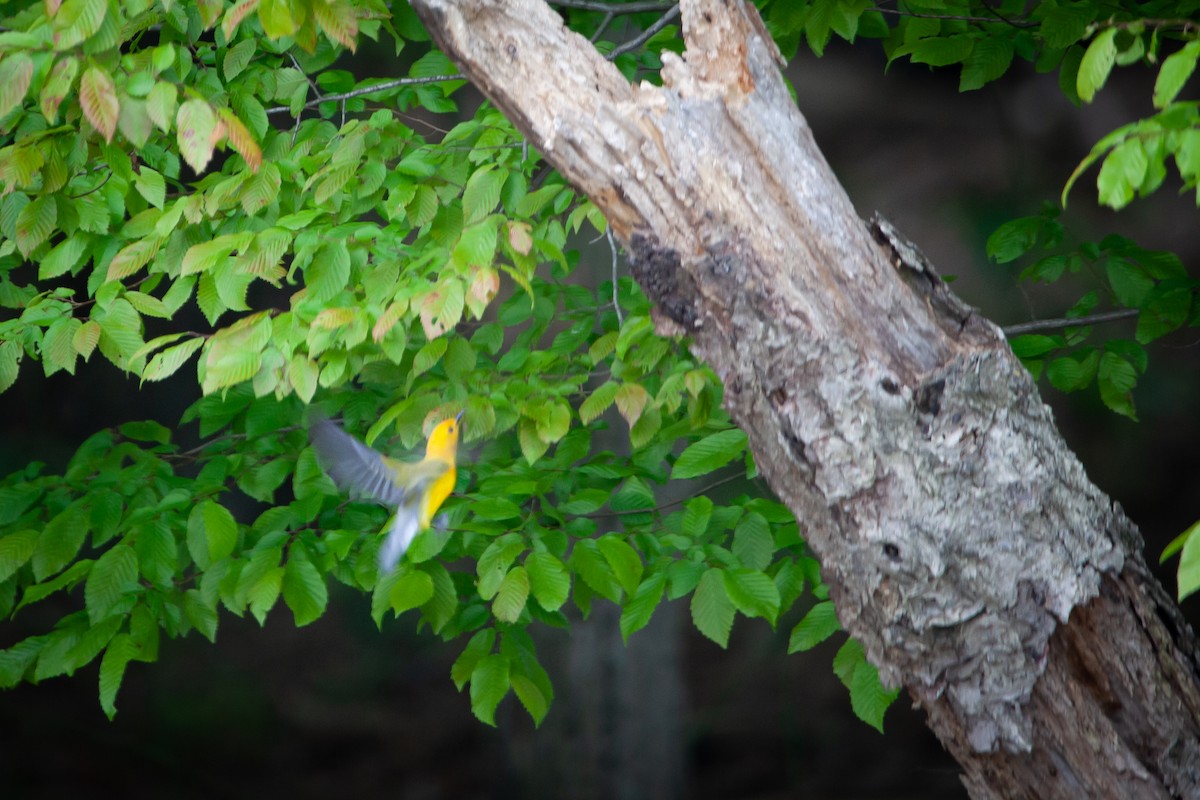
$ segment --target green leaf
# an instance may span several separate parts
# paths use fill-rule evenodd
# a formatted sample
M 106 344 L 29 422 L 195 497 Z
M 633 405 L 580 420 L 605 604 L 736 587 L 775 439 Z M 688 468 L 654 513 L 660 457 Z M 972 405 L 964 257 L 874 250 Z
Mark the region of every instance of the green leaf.
M 1178 598 L 1180 601 L 1200 589 L 1200 534 L 1196 534 L 1200 526 L 1200 521 L 1193 525 L 1183 534 L 1186 538 L 1182 545 L 1181 554 L 1177 575 Z
M 1023 255 L 1035 246 L 1044 222 L 1041 216 L 1027 216 L 1008 221 L 997 228 L 989 237 L 986 244 L 986 251 L 989 258 L 999 263 L 1008 263 Z
M 770 564 L 776 548 L 769 524 L 765 518 L 757 512 L 751 512 L 742 517 L 735 528 L 732 550 L 743 566 L 764 571 Z
M 793 629 L 790 635 L 787 653 L 791 654 L 796 652 L 809 650 L 827 639 L 841 629 L 835 611 L 832 601 L 826 600 L 815 604 Z
M 283 577 L 282 592 L 285 603 L 292 610 L 296 626 L 301 627 L 318 619 L 325 611 L 328 601 L 328 591 L 322 576 L 317 568 L 302 551 L 293 546 L 286 564 Z
M 631 595 L 623 606 L 619 626 L 623 638 L 627 643 L 630 636 L 647 625 L 663 596 L 666 585 L 666 573 L 658 572 L 646 577 Z
M 508 176 L 508 172 L 489 164 L 474 172 L 468 180 L 463 193 L 463 205 L 464 223 L 469 225 L 483 218 L 492 212 L 499 202 L 501 189 Z
M 834 660 L 834 671 L 850 691 L 852 708 L 857 717 L 882 733 L 883 729 L 883 716 L 887 709 L 898 696 L 899 689 L 888 690 L 883 687 L 874 666 L 867 662 L 861 645 L 853 639 L 848 639 L 839 650 Z
M 177 136 L 180 154 L 195 173 L 202 174 L 212 157 L 215 143 L 213 134 L 217 124 L 217 116 L 208 102 L 198 99 L 190 99 L 180 105 L 176 117 Z M 153 112 L 151 118 L 156 119 Z
M 411 571 L 399 575 L 390 589 L 388 595 L 390 607 L 397 617 L 406 611 L 420 607 L 430 601 L 434 595 L 434 584 L 430 575 L 422 571 Z
M 571 583 L 570 576 L 562 562 L 550 552 L 533 552 L 526 558 L 525 565 L 532 593 L 540 606 L 548 611 L 557 611 L 565 602 L 569 594 Z
M 34 64 L 29 54 L 21 50 L 13 50 L 0 63 L 0 118 L 5 117 L 21 105 L 29 88 L 34 73 Z
M 486 628 L 474 634 L 451 668 L 451 677 L 459 691 L 469 682 L 474 671 L 481 660 L 492 651 L 495 643 L 496 634 L 494 629 Z
M 1132 399 L 1131 392 L 1137 381 L 1137 374 L 1133 365 L 1123 357 L 1113 352 L 1106 352 L 1101 356 L 1097 373 L 1097 383 L 1103 402 L 1113 411 L 1136 421 L 1137 418 Z
M 1129 308 L 1139 308 L 1154 286 L 1154 281 L 1139 265 L 1118 256 L 1110 255 L 1105 264 L 1107 277 L 1118 302 Z
M 10 534 L 0 538 L 0 583 L 7 580 L 29 561 L 34 552 L 38 537 L 38 530 L 27 529 Z
M 1120 209 L 1131 201 L 1145 179 L 1149 165 L 1143 142 L 1140 138 L 1132 137 L 1114 148 L 1104 160 L 1097 178 L 1097 188 L 1100 202 L 1115 209 Z
M 745 433 L 737 429 L 730 429 L 710 435 L 688 446 L 680 455 L 673 466 L 671 475 L 673 479 L 684 479 L 704 475 L 722 467 L 743 455 L 748 441 Z
M 530 590 L 530 580 L 525 568 L 521 566 L 516 566 L 508 571 L 501 583 L 492 604 L 493 615 L 502 622 L 515 623 L 520 617 L 525 607 Z
M 580 406 L 579 411 L 580 419 L 586 426 L 596 419 L 613 404 L 620 386 L 617 382 L 609 380 L 594 390 L 584 401 Z
M 690 499 L 686 504 L 682 519 L 681 528 L 684 535 L 694 538 L 702 537 L 707 530 L 713 511 L 713 502 L 704 495 Z
M 597 540 L 596 545 L 610 566 L 617 581 L 627 593 L 633 593 L 641 581 L 643 566 L 640 556 L 627 542 L 620 538 L 610 535 L 606 535 Z
M 45 527 L 40 534 L 32 559 L 33 570 L 35 579 L 40 582 L 45 578 L 58 572 L 77 556 L 88 531 L 87 516 L 80 504 L 73 504 L 56 515 Z
M 141 378 L 143 382 L 164 380 L 180 369 L 205 342 L 204 338 L 196 337 L 165 349 L 153 356 L 142 372 Z
M 1079 98 L 1085 102 L 1091 102 L 1098 90 L 1103 87 L 1115 62 L 1117 51 L 1115 40 L 1118 28 L 1110 27 L 1100 31 L 1091 42 L 1083 55 L 1076 81 L 1076 90 Z
M 127 600 L 127 596 L 137 589 L 138 561 L 135 551 L 127 545 L 117 545 L 108 550 L 94 563 L 87 580 L 84 593 L 86 609 L 92 624 L 96 624 L 107 617 Z
M 202 519 L 205 538 L 207 542 L 208 557 L 210 562 L 219 561 L 231 555 L 238 538 L 237 524 L 232 515 L 225 507 L 214 501 L 206 500 L 197 506 Z
M 1182 48 L 1165 59 L 1160 67 L 1153 91 L 1153 103 L 1156 108 L 1163 109 L 1172 103 L 1195 70 L 1200 53 L 1200 41 L 1194 40 L 1189 42 Z
M 613 602 L 617 602 L 621 589 L 611 565 L 601 553 L 595 540 L 581 539 L 576 542 L 569 560 L 570 565 L 588 587 L 601 596 Z
M 693 623 L 700 632 L 723 648 L 727 647 L 735 612 L 735 608 L 726 591 L 726 583 L 720 569 L 710 567 L 701 577 L 691 601 L 691 611 Z
M 1014 53 L 1014 46 L 1011 40 L 997 36 L 977 39 L 970 54 L 964 61 L 960 77 L 959 92 L 977 89 L 1001 76 L 1009 69 Z
M 773 625 L 778 614 L 780 605 L 780 597 L 778 588 L 768 575 L 758 570 L 743 568 L 730 568 L 723 571 L 726 594 L 737 610 L 749 617 L 763 617 Z
M 508 658 L 497 654 L 491 654 L 480 659 L 471 674 L 470 685 L 470 692 L 472 711 L 479 720 L 490 726 L 495 727 L 494 715 L 496 707 L 508 692 L 511 685 L 510 676 L 510 663 Z
M 921 63 L 936 67 L 942 67 L 962 62 L 969 57 L 973 49 L 975 40 L 970 36 L 963 34 L 944 37 L 932 37 L 919 40 L 908 47 L 910 59 L 913 63 Z
M 109 643 L 101 662 L 99 672 L 99 698 L 101 706 L 107 717 L 112 720 L 116 715 L 115 699 L 123 679 L 127 664 L 139 655 L 139 648 L 130 635 L 125 633 L 116 635 Z

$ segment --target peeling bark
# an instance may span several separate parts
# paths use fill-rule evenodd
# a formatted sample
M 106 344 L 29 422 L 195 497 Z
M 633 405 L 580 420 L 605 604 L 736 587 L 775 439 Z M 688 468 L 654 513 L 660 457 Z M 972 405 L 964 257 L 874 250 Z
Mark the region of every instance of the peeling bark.
M 629 252 L 634 276 L 655 304 L 659 332 L 684 333 L 726 384 L 725 407 L 748 435 L 759 469 L 796 515 L 822 563 L 844 627 L 862 642 L 886 683 L 905 686 L 962 769 L 973 797 L 1146 798 L 1200 796 L 1200 661 L 1194 636 L 1143 564 L 1140 535 L 1118 506 L 1095 487 L 1056 430 L 1051 414 L 997 327 L 957 300 L 915 248 L 883 221 L 863 223 L 817 148 L 778 71 L 779 55 L 751 5 L 731 0 L 686 0 L 681 4 L 686 55 L 663 54 L 662 87 L 630 84 L 540 0 L 411 0 L 437 42 L 561 173 L 598 205 Z

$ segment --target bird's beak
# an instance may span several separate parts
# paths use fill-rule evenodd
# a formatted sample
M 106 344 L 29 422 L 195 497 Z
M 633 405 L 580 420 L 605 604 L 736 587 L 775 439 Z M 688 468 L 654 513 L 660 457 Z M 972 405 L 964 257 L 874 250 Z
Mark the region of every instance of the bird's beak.
M 459 412 L 454 418 L 457 423 L 461 423 L 462 418 L 465 414 L 465 409 Z

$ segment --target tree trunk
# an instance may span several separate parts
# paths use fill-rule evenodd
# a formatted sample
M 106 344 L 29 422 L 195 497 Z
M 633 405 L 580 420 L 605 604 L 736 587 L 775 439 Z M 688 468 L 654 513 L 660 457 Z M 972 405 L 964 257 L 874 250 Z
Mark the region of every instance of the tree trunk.
M 663 54 L 662 86 L 632 85 L 540 0 L 411 0 L 439 45 L 566 178 L 598 204 L 629 253 L 634 276 L 655 304 L 659 332 L 691 336 L 692 350 L 722 377 L 729 414 L 748 435 L 757 465 L 779 497 L 793 509 L 824 568 L 843 626 L 862 643 L 885 683 L 904 686 L 963 770 L 973 798 L 1194 798 L 1200 796 L 1200 664 L 1195 637 L 1142 561 L 1140 536 L 1120 508 L 1090 483 L 999 329 L 953 296 L 918 252 L 884 222 L 863 223 L 824 160 L 779 73 L 779 55 L 752 6 L 739 0 L 685 0 L 681 3 L 686 55 Z

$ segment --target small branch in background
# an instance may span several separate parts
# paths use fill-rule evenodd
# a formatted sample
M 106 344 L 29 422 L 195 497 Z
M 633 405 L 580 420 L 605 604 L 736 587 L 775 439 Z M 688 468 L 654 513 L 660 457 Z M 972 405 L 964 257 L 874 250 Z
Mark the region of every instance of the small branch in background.
M 612 278 L 613 306 L 615 310 L 619 325 L 623 325 L 623 315 L 619 304 L 618 289 L 618 249 L 612 231 L 611 226 L 606 226 L 606 235 L 612 254 Z
M 647 2 L 634 2 L 618 4 L 593 0 L 550 0 L 549 5 L 556 7 L 599 12 L 610 14 L 628 14 L 660 11 L 664 11 L 672 7 L 675 3 L 658 0 Z
M 606 56 L 607 60 L 611 61 L 624 54 L 640 47 L 646 42 L 680 15 L 680 8 L 678 4 L 674 4 L 663 16 L 639 35 L 633 39 L 615 48 Z
M 1061 318 L 1031 321 L 1001 328 L 1006 337 L 1040 331 L 1055 330 L 1072 327 L 1077 327 L 1123 320 L 1136 317 L 1139 313 L 1139 309 L 1123 309 L 1119 310 L 1072 318 Z
M 417 85 L 456 80 L 466 80 L 463 76 L 456 74 L 409 78 L 402 78 L 384 82 L 342 93 L 327 95 L 319 95 L 314 99 L 305 102 L 301 109 L 311 108 L 326 102 L 343 101 L 357 97 L 408 85 Z M 266 114 L 290 113 L 291 109 L 287 106 L 277 106 L 266 110 Z

